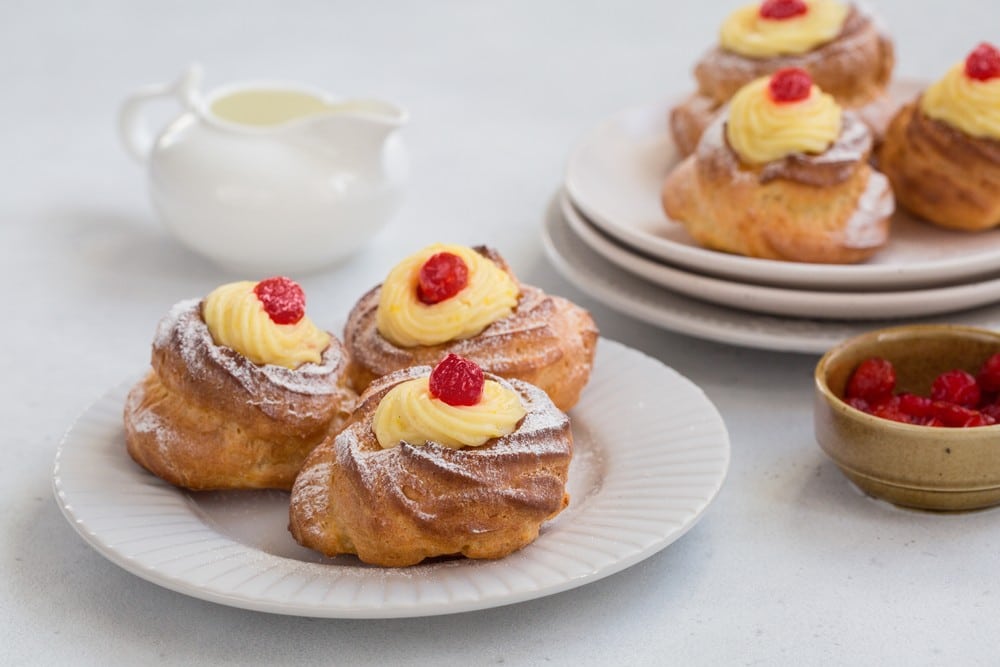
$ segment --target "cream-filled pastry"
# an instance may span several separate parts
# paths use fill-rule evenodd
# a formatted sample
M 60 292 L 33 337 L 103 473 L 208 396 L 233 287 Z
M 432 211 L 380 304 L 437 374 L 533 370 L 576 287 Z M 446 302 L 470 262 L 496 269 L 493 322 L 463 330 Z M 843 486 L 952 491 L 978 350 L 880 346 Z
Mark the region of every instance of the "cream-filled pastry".
M 518 380 L 508 380 L 482 371 L 476 363 L 451 354 L 432 369 L 425 366 L 396 371 L 374 381 L 362 395 L 347 427 L 318 446 L 304 465 L 291 494 L 289 527 L 297 542 L 328 555 L 355 554 L 365 562 L 385 566 L 408 566 L 436 556 L 462 555 L 469 558 L 500 558 L 536 540 L 540 525 L 563 510 L 569 501 L 565 486 L 573 449 L 569 420 L 539 388 Z
M 347 385 L 347 357 L 338 339 L 316 327 L 305 314 L 305 297 L 300 287 L 288 278 L 278 277 L 256 282 L 238 282 L 219 287 L 203 299 L 178 302 L 160 322 L 152 346 L 152 370 L 129 392 L 124 413 L 127 449 L 134 460 L 154 474 L 175 485 L 191 489 L 290 488 L 306 456 L 332 430 L 339 430 L 352 409 L 357 396 Z
M 904 106 L 892 120 L 884 142 L 878 152 L 879 164 L 890 180 L 900 205 L 939 226 L 969 231 L 989 229 L 1000 225 L 1000 50 L 985 42 L 972 51 L 963 62 L 957 63 L 940 79 L 931 85 L 914 101 Z
M 804 70 L 792 68 L 755 80 L 738 91 L 724 113 L 706 130 L 696 150 L 668 175 L 661 194 L 666 215 L 682 224 L 696 241 L 709 248 L 759 258 L 822 263 L 851 263 L 867 259 L 887 242 L 894 201 L 886 178 L 868 164 L 873 139 L 867 126 L 818 87 Z
M 719 34 L 719 43 L 698 61 L 694 69 L 698 90 L 670 112 L 671 133 L 682 157 L 693 152 L 702 133 L 736 92 L 750 82 L 780 70 L 795 67 L 806 70 L 821 89 L 835 98 L 839 105 L 854 110 L 879 137 L 892 113 L 892 104 L 885 92 L 895 63 L 892 43 L 874 18 L 854 4 L 837 0 L 767 0 L 738 8 L 723 21 Z

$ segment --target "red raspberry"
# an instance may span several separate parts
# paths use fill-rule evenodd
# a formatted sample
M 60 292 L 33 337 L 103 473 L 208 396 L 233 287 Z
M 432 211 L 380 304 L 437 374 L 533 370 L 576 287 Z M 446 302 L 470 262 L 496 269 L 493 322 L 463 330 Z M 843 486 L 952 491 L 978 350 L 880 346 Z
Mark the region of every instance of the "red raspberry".
M 980 402 L 981 392 L 975 378 L 965 371 L 957 369 L 942 373 L 933 382 L 931 388 L 931 398 L 936 401 L 947 401 L 966 408 L 975 408 Z
M 803 0 L 766 0 L 760 5 L 759 14 L 762 18 L 768 19 L 781 20 L 795 17 L 807 13 L 808 7 Z
M 1000 421 L 1000 404 L 996 403 L 995 403 L 981 407 L 980 412 L 994 419 L 994 421 Z
M 429 389 L 431 396 L 453 406 L 469 406 L 477 404 L 482 396 L 485 381 L 482 369 L 474 362 L 454 354 L 450 353 L 434 367 L 429 378 Z
M 884 401 L 889 398 L 895 388 L 896 378 L 895 370 L 890 362 L 881 358 L 869 358 L 860 363 L 851 376 L 847 384 L 846 393 L 846 398 L 862 398 L 870 404 L 876 404 Z
M 295 281 L 283 276 L 278 276 L 265 279 L 257 283 L 253 290 L 262 304 L 265 311 L 273 322 L 277 324 L 294 324 L 301 320 L 305 313 L 305 296 L 303 290 Z
M 984 362 L 977 375 L 976 380 L 983 392 L 1000 392 L 1000 352 L 992 356 Z
M 972 427 L 987 426 L 995 424 L 996 420 L 992 417 L 982 412 L 977 412 L 972 417 L 963 424 L 963 427 Z
M 935 401 L 933 405 L 933 416 L 942 422 L 944 426 L 951 427 L 961 427 L 965 426 L 972 421 L 977 419 L 982 414 L 977 411 L 946 401 Z
M 985 407 L 998 402 L 998 397 L 1000 397 L 997 392 L 991 392 L 983 390 L 980 384 L 981 394 L 979 403 L 976 407 L 981 410 Z M 978 377 L 977 379 L 977 385 L 978 383 Z
M 785 68 L 773 73 L 769 83 L 769 93 L 772 100 L 777 103 L 790 103 L 804 100 L 809 97 L 813 83 L 811 77 L 808 72 L 800 68 Z
M 420 301 L 431 306 L 454 296 L 468 285 L 468 267 L 460 257 L 451 253 L 443 252 L 432 255 L 422 266 L 419 273 L 419 281 L 417 289 L 417 295 Z
M 882 418 L 904 423 L 912 423 L 912 417 L 901 409 L 901 403 L 898 396 L 894 396 L 874 406 L 872 410 L 872 415 Z
M 967 77 L 980 81 L 988 81 L 994 78 L 1000 77 L 1000 50 L 986 42 L 980 44 L 970 53 L 965 62 L 965 73 Z
M 931 417 L 933 414 L 933 402 L 930 398 L 908 393 L 903 393 L 899 395 L 900 409 L 918 421 L 922 419 Z

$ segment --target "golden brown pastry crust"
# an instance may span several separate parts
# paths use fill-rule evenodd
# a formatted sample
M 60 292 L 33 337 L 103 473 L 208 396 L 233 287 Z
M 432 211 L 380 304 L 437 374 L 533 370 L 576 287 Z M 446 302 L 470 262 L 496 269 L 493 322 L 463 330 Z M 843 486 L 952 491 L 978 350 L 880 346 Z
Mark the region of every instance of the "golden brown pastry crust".
M 713 249 L 759 258 L 818 263 L 854 263 L 868 258 L 887 242 L 893 197 L 886 178 L 869 166 L 870 134 L 860 121 L 845 113 L 843 132 L 835 145 L 821 156 L 792 155 L 783 160 L 754 167 L 743 164 L 724 138 L 724 118 L 719 118 L 705 133 L 695 154 L 687 158 L 667 177 L 662 190 L 663 208 L 670 219 L 680 222 L 698 243 Z
M 894 111 L 886 91 L 894 65 L 894 49 L 891 40 L 881 32 L 875 19 L 852 6 L 841 32 L 835 39 L 806 53 L 765 58 L 753 58 L 725 50 L 717 46 L 704 55 L 695 66 L 694 74 L 698 84 L 697 91 L 670 112 L 669 122 L 672 135 L 681 155 L 686 156 L 694 152 L 701 134 L 716 117 L 724 104 L 743 86 L 756 79 L 787 67 L 799 67 L 807 70 L 821 90 L 830 94 L 844 107 L 855 110 L 871 128 L 877 141 Z
M 175 485 L 191 489 L 275 488 L 289 489 L 307 454 L 333 429 L 339 428 L 345 421 L 357 397 L 347 386 L 345 351 L 333 335 L 320 364 L 305 364 L 294 370 L 273 366 L 258 366 L 230 348 L 215 345 L 200 313 L 200 301 L 179 303 L 159 324 L 152 351 L 152 370 L 128 394 L 124 414 L 127 450 L 135 461 L 154 474 Z
M 419 447 L 404 443 L 383 451 L 372 433 L 372 419 L 381 397 L 400 382 L 429 374 L 430 366 L 399 371 L 375 381 L 362 396 L 349 424 L 336 437 L 332 435 L 312 452 L 297 479 L 291 495 L 289 530 L 299 543 L 328 555 L 354 554 L 367 563 L 395 567 L 412 565 L 430 557 L 460 554 L 470 558 L 500 558 L 536 540 L 540 525 L 560 512 L 568 503 L 565 485 L 572 453 L 572 437 L 567 416 L 556 409 L 542 390 L 517 380 L 506 381 L 487 373 L 487 377 L 518 391 L 528 412 L 513 434 L 492 440 L 482 446 L 453 449 L 430 442 Z
M 669 111 L 669 124 L 671 135 L 680 157 L 686 157 L 694 152 L 700 138 L 706 129 L 718 115 L 722 108 L 724 102 L 718 102 L 707 96 L 695 92 L 678 105 Z
M 879 167 L 892 183 L 897 199 L 902 206 L 923 218 L 940 226 L 969 231 L 985 230 L 1000 225 L 1000 141 L 973 137 L 943 122 L 931 118 L 919 110 L 919 99 L 902 108 L 893 120 L 878 153 Z
M 344 341 L 351 358 L 349 373 L 354 387 L 362 392 L 372 380 L 396 370 L 419 365 L 434 365 L 449 353 L 454 353 L 474 361 L 486 371 L 508 378 L 520 379 L 542 388 L 560 409 L 569 410 L 576 402 L 590 375 L 598 336 L 597 328 L 588 312 L 563 298 L 548 295 L 538 288 L 520 284 L 521 295 L 514 313 L 494 323 L 474 337 L 430 346 L 399 347 L 384 338 L 377 330 L 376 314 L 380 296 L 380 285 L 363 295 L 350 313 L 345 328 Z M 476 249 L 513 276 L 500 254 L 485 248 Z

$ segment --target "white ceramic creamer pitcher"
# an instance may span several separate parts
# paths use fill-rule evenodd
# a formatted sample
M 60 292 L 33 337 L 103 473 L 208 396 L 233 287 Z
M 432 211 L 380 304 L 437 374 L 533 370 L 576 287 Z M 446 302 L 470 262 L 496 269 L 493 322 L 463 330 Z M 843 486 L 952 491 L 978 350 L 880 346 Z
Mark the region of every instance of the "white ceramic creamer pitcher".
M 400 206 L 409 169 L 406 153 L 397 130 L 407 121 L 406 111 L 386 102 L 365 99 L 341 101 L 305 85 L 273 83 L 253 83 L 227 86 L 204 96 L 197 91 L 202 77 L 201 68 L 194 64 L 173 84 L 149 86 L 135 92 L 122 106 L 119 121 L 122 139 L 129 152 L 147 167 L 151 201 L 166 226 L 185 246 L 249 278 L 316 270 L 349 256 L 381 229 Z M 149 101 L 174 97 L 183 111 L 154 138 L 145 111 Z

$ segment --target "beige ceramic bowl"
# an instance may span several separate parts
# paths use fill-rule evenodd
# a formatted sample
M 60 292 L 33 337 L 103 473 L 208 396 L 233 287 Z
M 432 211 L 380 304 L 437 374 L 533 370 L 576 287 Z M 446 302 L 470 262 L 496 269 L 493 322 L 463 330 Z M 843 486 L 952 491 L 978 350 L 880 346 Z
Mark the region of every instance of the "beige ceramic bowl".
M 856 485 L 869 494 L 903 506 L 939 510 L 967 510 L 1000 504 L 1000 425 L 969 428 L 926 427 L 900 423 L 875 417 L 853 408 L 841 400 L 850 375 L 859 362 L 874 355 L 892 361 L 897 371 L 897 390 L 928 396 L 932 381 L 939 373 L 959 367 L 974 374 L 986 359 L 1000 350 L 1000 333 L 970 327 L 947 325 L 911 325 L 875 331 L 850 339 L 825 353 L 815 369 L 814 425 L 816 437 L 821 447 Z

